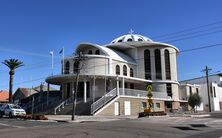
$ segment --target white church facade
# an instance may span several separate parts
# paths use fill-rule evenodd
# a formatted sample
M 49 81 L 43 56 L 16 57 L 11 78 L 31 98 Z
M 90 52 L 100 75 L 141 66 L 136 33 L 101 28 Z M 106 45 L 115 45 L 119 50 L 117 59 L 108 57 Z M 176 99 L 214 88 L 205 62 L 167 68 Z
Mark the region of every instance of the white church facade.
M 115 39 L 110 43 L 105 45 L 101 45 L 89 43 L 83 43 L 79 44 L 73 53 L 77 53 L 81 52 L 85 58 L 80 63 L 79 81 L 77 97 L 77 104 L 79 100 L 91 104 L 90 108 L 91 114 L 98 115 L 136 115 L 141 112 L 146 108 L 147 96 L 146 88 L 148 84 L 151 84 L 153 88 L 153 93 L 154 111 L 163 111 L 167 112 L 177 110 L 182 107 L 187 108 L 187 98 L 184 98 L 180 93 L 177 72 L 177 55 L 179 54 L 179 50 L 174 46 L 169 44 L 153 41 L 147 37 L 140 35 L 131 33 L 119 37 Z M 49 76 L 46 80 L 46 82 L 51 84 L 60 85 L 62 89 L 62 97 L 65 99 L 70 99 L 74 91 L 77 71 L 76 63 L 77 55 L 64 58 L 64 69 L 60 75 Z

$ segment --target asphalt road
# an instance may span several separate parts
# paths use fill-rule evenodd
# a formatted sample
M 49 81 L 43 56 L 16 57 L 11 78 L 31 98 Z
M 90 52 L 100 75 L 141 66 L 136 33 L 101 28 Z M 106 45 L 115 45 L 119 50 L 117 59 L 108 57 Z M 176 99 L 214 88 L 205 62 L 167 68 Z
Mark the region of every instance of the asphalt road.
M 35 137 L 42 138 L 50 137 L 51 138 L 69 137 L 71 138 L 75 137 L 104 138 L 118 138 L 123 137 L 130 138 L 134 137 L 167 138 L 181 137 L 206 138 L 217 138 L 222 137 L 222 119 L 208 118 L 201 118 L 179 117 L 152 117 L 154 118 L 130 119 L 117 121 L 101 122 L 93 122 L 71 123 L 46 122 L 32 121 L 28 121 L 12 119 L 2 118 L 0 120 L 0 137 L 27 138 Z

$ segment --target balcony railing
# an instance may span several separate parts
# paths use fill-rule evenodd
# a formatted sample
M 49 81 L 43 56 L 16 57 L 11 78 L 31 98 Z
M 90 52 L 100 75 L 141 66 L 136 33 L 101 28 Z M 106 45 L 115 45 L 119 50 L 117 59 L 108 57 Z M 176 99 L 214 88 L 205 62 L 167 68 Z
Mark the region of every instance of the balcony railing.
M 111 100 L 118 95 L 117 94 L 116 88 L 115 88 L 112 90 L 104 96 L 103 96 L 91 105 L 91 114 L 93 114 L 98 110 L 105 105 Z
M 124 90 L 123 92 L 123 88 L 120 88 L 119 87 L 119 92 L 120 96 L 129 96 L 138 97 L 147 98 L 147 91 L 132 89 L 130 89 L 124 88 Z M 171 99 L 171 97 L 166 95 L 168 94 L 165 92 L 152 92 L 153 96 L 153 98 L 158 98 L 167 99 Z

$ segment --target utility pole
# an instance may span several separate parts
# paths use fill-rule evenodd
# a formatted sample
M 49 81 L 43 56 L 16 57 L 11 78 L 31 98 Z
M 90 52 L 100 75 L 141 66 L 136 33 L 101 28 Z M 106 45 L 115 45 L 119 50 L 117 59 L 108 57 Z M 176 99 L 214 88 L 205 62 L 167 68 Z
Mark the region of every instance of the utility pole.
M 207 65 L 203 71 L 207 74 L 206 75 L 207 86 L 208 100 L 208 104 L 209 112 L 211 112 L 211 103 L 210 98 L 209 85 L 209 71 L 213 70 L 211 69 L 209 69 Z
M 77 67 L 76 78 L 76 82 L 75 91 L 73 93 L 73 101 L 72 116 L 72 120 L 76 119 L 75 118 L 76 103 L 78 88 L 79 74 L 81 68 L 80 67 L 80 61 L 84 60 L 84 58 L 82 54 L 82 52 L 79 52 L 76 58 L 74 58 L 74 62 L 76 62 Z

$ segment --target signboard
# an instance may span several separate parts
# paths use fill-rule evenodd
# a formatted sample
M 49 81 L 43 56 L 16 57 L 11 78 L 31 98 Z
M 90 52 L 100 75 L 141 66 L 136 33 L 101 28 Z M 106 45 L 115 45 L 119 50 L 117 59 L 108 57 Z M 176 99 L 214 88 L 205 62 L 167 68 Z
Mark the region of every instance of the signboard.
M 152 85 L 149 84 L 146 88 L 146 89 L 148 93 L 151 92 L 152 92 Z

